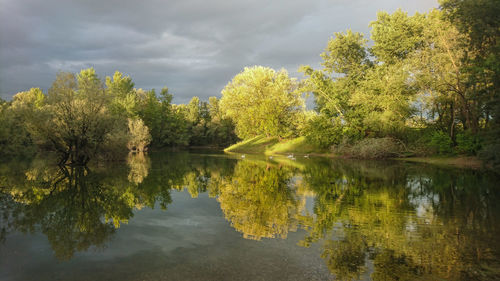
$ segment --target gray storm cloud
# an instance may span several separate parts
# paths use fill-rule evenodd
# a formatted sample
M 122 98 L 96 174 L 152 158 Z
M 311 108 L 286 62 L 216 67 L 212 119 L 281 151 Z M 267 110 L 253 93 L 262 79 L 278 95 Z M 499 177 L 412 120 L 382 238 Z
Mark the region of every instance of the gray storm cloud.
M 114 1 L 90 0 L 73 1 L 57 0 L 0 0 L 0 95 L 7 100 L 15 93 L 34 87 L 49 88 L 58 71 L 77 72 L 92 65 L 102 77 L 118 70 L 132 77 L 137 87 L 145 89 L 168 87 L 174 95 L 174 103 L 184 103 L 194 96 L 205 99 L 211 96 L 219 96 L 222 89 L 232 77 L 246 66 L 263 65 L 275 68 L 285 68 L 296 77 L 298 65 L 305 64 L 318 66 L 320 55 L 332 33 L 350 28 L 368 34 L 368 22 L 375 20 L 377 10 L 395 11 L 398 7 L 411 12 L 425 12 L 439 4 L 434 0 L 315 0 L 236 1 L 178 0 L 171 1 L 149 0 L 145 1 L 127 0 Z

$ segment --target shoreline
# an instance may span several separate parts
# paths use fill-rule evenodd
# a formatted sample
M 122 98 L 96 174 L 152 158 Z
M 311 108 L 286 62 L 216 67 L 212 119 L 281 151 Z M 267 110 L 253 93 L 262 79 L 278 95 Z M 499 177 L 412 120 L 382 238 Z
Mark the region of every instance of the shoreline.
M 484 161 L 475 156 L 465 156 L 461 155 L 453 156 L 442 156 L 438 155 L 428 156 L 390 157 L 382 159 L 373 158 L 363 158 L 349 157 L 349 155 L 339 155 L 327 150 L 321 151 L 319 148 L 307 143 L 304 137 L 301 137 L 289 140 L 281 141 L 274 137 L 268 137 L 258 136 L 244 141 L 242 141 L 224 149 L 224 153 L 239 154 L 260 154 L 269 156 L 276 155 L 286 156 L 291 154 L 300 157 L 307 155 L 315 157 L 325 157 L 333 159 L 349 159 L 372 160 L 390 160 L 429 164 L 445 167 L 449 167 L 478 170 L 489 170 L 496 172 L 491 165 L 486 164 Z
M 391 158 L 398 161 L 399 161 L 430 164 L 440 166 L 445 166 L 450 167 L 470 169 L 479 170 L 489 170 L 493 171 L 492 167 L 491 167 L 478 158 L 474 156 L 452 156 L 448 157 L 442 156 L 431 156 L 427 157 L 419 157 L 397 158 Z
M 437 156 L 415 157 L 399 157 L 379 159 L 375 159 L 365 158 L 367 159 L 352 158 L 339 155 L 335 155 L 331 153 L 297 153 L 293 152 L 287 153 L 267 153 L 263 152 L 235 151 L 224 151 L 228 154 L 242 154 L 265 155 L 270 156 L 274 155 L 281 156 L 287 156 L 287 154 L 293 154 L 297 156 L 303 156 L 307 155 L 313 157 L 324 157 L 334 159 L 373 160 L 392 160 L 406 162 L 429 164 L 444 167 L 449 167 L 478 170 L 489 170 L 494 171 L 492 167 L 484 163 L 484 161 L 474 156 Z

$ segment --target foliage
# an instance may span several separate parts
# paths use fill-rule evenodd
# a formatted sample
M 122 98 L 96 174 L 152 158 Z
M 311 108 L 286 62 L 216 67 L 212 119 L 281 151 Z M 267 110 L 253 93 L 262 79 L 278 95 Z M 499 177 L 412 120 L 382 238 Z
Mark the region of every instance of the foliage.
M 437 131 L 432 134 L 432 135 L 429 143 L 431 147 L 435 149 L 439 154 L 448 154 L 452 153 L 452 149 L 453 143 L 450 137 L 446 134 L 441 131 Z
M 482 146 L 481 140 L 479 136 L 474 134 L 469 131 L 464 131 L 466 132 L 461 132 L 457 134 L 457 138 L 456 140 L 457 144 L 455 148 L 456 151 L 461 154 L 474 155 L 475 155 L 481 150 Z
M 30 108 L 32 106 L 16 101 L 16 107 L 12 107 L 12 103 L 8 103 L 0 99 L 0 157 L 7 158 L 18 156 L 24 157 L 33 155 L 36 149 L 31 136 L 25 125 L 26 119 L 34 109 Z M 41 91 L 38 89 L 32 89 L 28 92 Z
M 232 119 L 223 116 L 223 114 L 220 108 L 220 100 L 215 97 L 210 97 L 208 103 L 204 101 L 200 101 L 198 97 L 193 97 L 185 107 L 182 107 L 189 124 L 189 131 L 191 132 L 189 142 L 190 145 L 199 146 L 209 145 L 214 146 L 222 146 L 224 147 L 233 144 L 238 139 L 235 133 L 235 127 Z
M 307 140 L 309 142 L 321 148 L 325 149 L 330 147 L 335 144 L 339 144 L 342 140 L 342 127 L 340 118 L 327 118 L 324 114 L 320 114 L 312 117 L 306 124 L 303 133 Z
M 399 142 L 389 137 L 383 138 L 369 138 L 363 139 L 351 145 L 347 143 L 343 143 L 339 145 L 334 147 L 334 152 L 338 154 L 352 158 L 371 159 L 381 159 L 400 156 L 403 150 Z
M 485 145 L 480 154 L 484 159 L 497 166 L 500 160 L 497 148 L 500 144 L 499 134 L 500 130 L 500 59 L 498 55 L 500 51 L 500 6 L 498 0 L 482 0 L 478 1 L 468 0 L 442 0 L 440 2 L 445 18 L 455 26 L 465 38 L 460 46 L 464 49 L 464 54 L 461 58 L 464 65 L 462 71 L 468 74 L 463 81 L 468 90 L 467 94 L 472 96 L 471 105 L 483 115 L 485 127 Z M 465 128 L 476 132 L 475 128 L 470 126 Z
M 229 146 L 241 139 L 246 140 L 227 151 L 265 152 L 268 146 L 284 139 L 305 138 L 303 149 L 299 149 L 298 141 L 281 144 L 279 151 L 326 149 L 332 146 L 360 157 L 388 157 L 390 153 L 381 146 L 384 142 L 393 150 L 391 155 L 398 155 L 400 146 L 411 147 L 411 154 L 424 155 L 433 150 L 441 154 L 453 153 L 479 155 L 498 168 L 500 139 L 500 31 L 500 7 L 497 0 L 440 0 L 440 7 L 423 14 L 409 15 L 406 11 L 378 12 L 376 20 L 369 24 L 371 42 L 361 33 L 350 30 L 334 33 L 321 56 L 321 70 L 304 65 L 299 69 L 307 77 L 301 82 L 289 77 L 287 71 L 258 66 L 246 68 L 229 82 L 222 91 L 222 98 L 211 97 L 207 102 L 195 96 L 186 104 L 172 105 L 173 96 L 166 87 L 160 91 L 136 89 L 131 78 L 117 71 L 103 83 L 92 68 L 83 70 L 78 74 L 59 73 L 47 95 L 37 88 L 16 94 L 11 102 L 0 102 L 0 155 L 30 154 L 37 150 L 54 150 L 59 152 L 64 163 L 85 164 L 92 158 L 116 159 L 122 157 L 130 139 L 141 135 L 140 141 L 136 139 L 128 147 L 146 147 L 148 142 L 144 128 L 148 128 L 151 139 L 149 146 L 153 148 L 196 146 Z M 315 115 L 305 111 L 303 93 L 313 93 L 315 101 Z M 362 149 L 364 153 L 350 152 L 352 147 Z M 128 118 L 137 123 L 131 131 Z
M 374 44 L 373 50 L 374 54 L 378 54 L 373 61 L 369 59 L 369 50 L 362 34 L 353 32 L 349 30 L 344 33 L 335 33 L 333 38 L 329 42 L 322 56 L 323 60 L 323 70 L 314 70 L 308 66 L 303 66 L 301 69 L 307 77 L 306 83 L 309 89 L 314 93 L 318 110 L 322 116 L 322 123 L 326 125 L 328 121 L 337 127 L 335 138 L 328 142 L 323 135 L 315 136 L 313 132 L 308 134 L 310 139 L 316 138 L 325 145 L 338 143 L 343 139 L 354 140 L 370 136 L 398 136 L 413 112 L 412 103 L 415 93 L 410 81 L 410 74 L 407 67 L 398 60 L 387 59 L 386 53 L 396 52 L 387 46 L 393 40 L 384 36 L 403 36 L 399 34 L 388 34 L 382 31 L 384 27 L 397 32 L 401 29 L 395 29 L 390 25 L 399 25 L 401 21 L 408 21 L 408 16 L 399 10 L 395 15 L 389 15 L 385 13 L 379 13 L 377 22 L 372 23 Z M 398 51 L 403 58 L 402 51 Z
M 256 66 L 251 68 L 246 68 L 229 82 L 223 90 L 220 107 L 226 116 L 234 120 L 238 137 L 245 139 L 259 135 L 282 137 L 287 137 L 296 134 L 297 123 L 303 111 L 304 102 L 301 96 L 302 94 L 295 79 L 289 78 L 288 73 L 284 70 L 276 71 L 272 69 L 260 66 Z
M 31 155 L 37 150 L 50 150 L 59 152 L 61 164 L 85 165 L 92 159 L 115 160 L 124 160 L 128 150 L 144 151 L 149 147 L 158 148 L 193 145 L 207 145 L 224 146 L 234 143 L 237 139 L 235 134 L 233 121 L 223 116 L 218 99 L 212 96 L 208 103 L 195 98 L 187 105 L 172 105 L 173 97 L 165 87 L 158 96 L 154 90 L 146 91 L 135 88 L 131 78 L 117 71 L 112 77 L 106 77 L 104 84 L 97 75 L 94 68 L 82 70 L 78 75 L 62 72 L 58 74 L 47 95 L 37 88 L 16 94 L 11 102 L 0 101 L 0 156 L 21 156 Z
M 128 118 L 128 125 L 129 133 L 131 137 L 127 144 L 128 150 L 142 152 L 147 151 L 147 147 L 151 141 L 151 136 L 149 132 L 149 129 L 144 123 L 141 119 L 132 119 Z
M 49 91 L 47 106 L 43 107 L 37 119 L 29 122 L 31 128 L 38 141 L 49 145 L 55 150 L 62 154 L 62 163 L 85 164 L 94 156 L 99 153 L 102 144 L 108 142 L 115 129 L 119 130 L 120 126 L 115 126 L 117 120 L 111 114 L 107 108 L 108 97 L 105 93 L 103 85 L 92 68 L 80 72 L 76 77 L 69 73 L 60 73 L 57 77 Z
M 413 145 L 418 143 L 406 135 L 412 130 L 429 128 L 433 132 L 430 143 L 440 153 L 451 153 L 453 149 L 458 152 L 475 155 L 483 148 L 489 151 L 481 155 L 491 155 L 491 148 L 497 146 L 499 126 L 499 104 L 500 67 L 498 38 L 500 34 L 498 4 L 497 0 L 442 0 L 440 10 L 434 9 L 427 13 L 410 16 L 400 9 L 393 13 L 379 12 L 376 21 L 370 23 L 373 46 L 369 48 L 363 34 L 353 32 L 335 33 L 329 41 L 323 54 L 323 70 L 315 70 L 305 65 L 300 69 L 307 77 L 305 83 L 310 91 L 314 93 L 317 109 L 322 119 L 313 120 L 315 128 L 309 127 L 305 133 L 310 140 L 325 146 L 345 141 L 350 142 L 365 138 L 386 137 L 398 139 Z M 331 127 L 342 128 L 335 131 Z M 482 142 L 480 136 L 486 136 Z M 423 151 L 422 147 L 414 150 Z M 330 123 L 336 125 L 326 127 Z M 421 142 L 423 148 L 426 144 Z

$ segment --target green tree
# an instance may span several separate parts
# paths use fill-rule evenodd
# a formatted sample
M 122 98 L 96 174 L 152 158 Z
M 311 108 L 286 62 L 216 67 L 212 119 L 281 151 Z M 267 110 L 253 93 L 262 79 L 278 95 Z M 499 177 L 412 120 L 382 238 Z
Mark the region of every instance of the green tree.
M 377 21 L 370 23 L 371 31 L 371 39 L 375 42 L 371 50 L 377 61 L 387 64 L 393 64 L 406 58 L 414 51 L 418 49 L 423 44 L 424 15 L 418 13 L 409 17 L 407 13 L 399 9 L 391 14 L 384 12 L 377 13 Z
M 301 97 L 302 93 L 296 80 L 290 78 L 285 70 L 276 71 L 267 67 L 255 66 L 256 67 L 246 68 L 239 74 L 234 77 L 232 81 L 228 83 L 222 92 L 222 97 L 220 103 L 220 107 L 226 116 L 234 120 L 236 127 L 236 132 L 239 137 L 244 139 L 253 136 L 260 135 L 286 137 L 296 133 L 298 115 L 303 114 L 304 101 Z
M 235 127 L 234 123 L 232 119 L 224 116 L 222 111 L 220 108 L 220 100 L 215 97 L 209 97 L 208 109 L 210 121 L 208 128 L 208 133 L 209 143 L 214 144 L 218 146 L 222 146 L 226 147 L 236 142 L 238 138 L 235 133 Z
M 361 33 L 353 33 L 350 29 L 344 33 L 335 33 L 334 37 L 330 39 L 322 56 L 324 69 L 320 70 L 315 70 L 308 66 L 304 66 L 300 69 L 307 77 L 305 83 L 309 91 L 314 93 L 317 109 L 326 119 L 324 125 L 329 124 L 330 131 L 336 131 L 341 136 L 333 137 L 330 142 L 323 141 L 326 145 L 337 144 L 343 139 L 354 140 L 368 136 L 381 137 L 388 135 L 396 136 L 401 134 L 407 120 L 413 112 L 412 104 L 415 91 L 412 87 L 410 69 L 401 60 L 413 49 L 403 50 L 402 46 L 413 45 L 408 43 L 401 46 L 390 46 L 395 37 L 406 35 L 397 33 L 392 25 L 398 27 L 403 19 L 410 22 L 406 25 L 417 25 L 413 21 L 409 21 L 405 13 L 399 11 L 394 15 L 379 13 L 378 20 L 372 23 L 374 44 L 372 49 L 374 62 L 369 59 L 369 51 L 366 40 Z M 399 59 L 388 59 L 389 55 L 397 56 L 393 53 L 398 53 Z M 388 34 L 382 30 L 386 28 L 392 30 L 394 34 Z M 310 134 L 309 139 L 321 139 Z M 316 132 L 321 135 L 327 132 Z
M 8 157 L 17 156 L 28 156 L 34 153 L 36 149 L 30 129 L 29 124 L 36 122 L 41 110 L 46 103 L 46 96 L 39 88 L 33 88 L 28 91 L 17 93 L 13 98 L 12 102 L 8 103 L 2 100 L 0 102 L 0 155 Z
M 137 108 L 140 97 L 138 95 L 136 91 L 134 91 L 134 84 L 129 76 L 123 76 L 123 74 L 117 71 L 116 71 L 112 77 L 107 76 L 105 81 L 106 89 L 106 93 L 111 99 L 110 109 L 116 114 L 124 114 L 128 117 L 137 117 Z
M 148 146 L 151 141 L 151 136 L 148 128 L 141 119 L 132 119 L 128 118 L 128 128 L 130 136 L 130 140 L 128 141 L 127 146 L 131 151 L 135 151 L 142 152 L 147 151 Z
M 163 88 L 158 98 L 155 91 L 152 90 L 142 94 L 143 97 L 139 107 L 138 114 L 150 131 L 152 138 L 151 145 L 157 147 L 180 146 L 186 146 L 189 142 L 188 123 L 185 114 L 176 106 L 171 104 L 173 96 L 169 93 L 168 88 Z
M 463 66 L 460 70 L 467 75 L 463 81 L 466 96 L 469 101 L 472 113 L 479 110 L 481 119 L 469 113 L 465 122 L 469 121 L 468 128 L 476 135 L 478 124 L 484 124 L 486 139 L 485 147 L 481 154 L 486 159 L 492 162 L 496 168 L 500 167 L 500 141 L 499 137 L 500 131 L 500 59 L 498 55 L 500 51 L 500 4 L 498 0 L 443 0 L 439 2 L 445 18 L 455 26 L 465 38 L 460 43 L 464 53 L 460 58 Z
M 37 120 L 33 125 L 35 134 L 43 142 L 50 144 L 52 148 L 61 153 L 62 159 L 60 163 L 85 164 L 94 156 L 98 155 L 103 144 L 111 140 L 110 136 L 114 133 L 115 128 L 121 128 L 121 126 L 114 126 L 117 121 L 108 110 L 107 105 L 109 100 L 105 92 L 103 84 L 96 74 L 93 68 L 82 70 L 76 77 L 69 73 L 60 73 L 49 90 L 48 106 L 44 107 L 42 120 Z

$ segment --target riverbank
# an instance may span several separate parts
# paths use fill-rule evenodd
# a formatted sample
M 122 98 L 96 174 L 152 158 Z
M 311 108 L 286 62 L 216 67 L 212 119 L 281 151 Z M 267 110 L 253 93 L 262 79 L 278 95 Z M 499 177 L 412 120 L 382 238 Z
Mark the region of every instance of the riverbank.
M 258 136 L 253 138 L 239 142 L 225 149 L 224 152 L 232 153 L 251 154 L 280 155 L 287 155 L 291 154 L 299 156 L 304 155 L 317 156 L 333 158 L 350 158 L 341 155 L 337 155 L 330 151 L 316 147 L 311 144 L 306 142 L 305 137 L 301 137 L 289 140 L 284 140 L 280 141 L 277 137 L 268 137 Z M 441 166 L 447 166 L 470 169 L 493 169 L 488 166 L 479 158 L 470 156 L 452 156 L 448 157 L 440 156 L 431 156 L 427 157 L 406 157 L 390 158 L 394 160 L 410 162 L 424 163 Z
M 400 161 L 412 162 L 423 163 L 441 166 L 452 166 L 460 168 L 477 169 L 490 169 L 492 168 L 484 164 L 484 161 L 476 157 L 470 156 L 463 156 L 443 157 L 434 156 L 430 157 L 419 157 L 397 158 L 394 159 Z
M 280 141 L 278 137 L 270 137 L 258 136 L 256 137 L 242 141 L 224 149 L 225 152 L 254 154 L 277 155 L 295 154 L 298 155 L 315 155 L 320 156 L 333 157 L 333 154 L 326 149 L 322 149 L 312 144 L 306 142 L 305 137 L 300 137 L 289 140 L 284 140 Z

